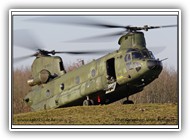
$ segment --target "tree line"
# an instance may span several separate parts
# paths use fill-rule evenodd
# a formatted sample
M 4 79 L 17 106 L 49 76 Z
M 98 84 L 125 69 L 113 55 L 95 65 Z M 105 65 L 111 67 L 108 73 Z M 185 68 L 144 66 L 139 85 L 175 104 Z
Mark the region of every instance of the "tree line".
M 158 78 L 150 84 L 145 87 L 144 90 L 134 95 L 130 96 L 130 100 L 132 100 L 136 103 L 178 103 L 178 95 L 179 97 L 178 90 L 178 75 L 177 71 L 171 68 L 165 67 Z M 27 93 L 31 90 L 31 87 L 27 84 L 27 80 L 31 77 L 31 73 L 30 68 L 24 67 L 20 67 L 22 68 L 18 68 L 13 71 L 12 82 L 12 101 L 13 113 L 15 114 L 27 112 L 31 111 L 29 107 L 24 103 L 23 99 Z M 75 65 L 73 66 L 68 66 L 68 71 L 72 70 L 82 65 L 80 64 Z

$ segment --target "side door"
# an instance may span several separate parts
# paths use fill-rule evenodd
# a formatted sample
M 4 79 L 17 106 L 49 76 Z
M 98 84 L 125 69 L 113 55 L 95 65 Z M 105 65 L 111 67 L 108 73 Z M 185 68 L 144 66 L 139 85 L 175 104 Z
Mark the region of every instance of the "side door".
M 115 66 L 115 58 L 114 57 L 109 59 L 106 61 L 106 67 L 107 77 L 108 83 L 112 83 L 116 81 L 116 77 Z

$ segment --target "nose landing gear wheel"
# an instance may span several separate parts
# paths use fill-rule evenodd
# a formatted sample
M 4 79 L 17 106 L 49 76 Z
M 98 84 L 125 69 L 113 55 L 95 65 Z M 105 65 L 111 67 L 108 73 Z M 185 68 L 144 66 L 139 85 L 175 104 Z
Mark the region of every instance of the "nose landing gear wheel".
M 125 97 L 128 98 L 126 100 L 121 103 L 124 104 L 133 104 L 135 103 L 131 100 L 129 100 L 129 97 Z
M 125 100 L 125 102 L 124 100 L 122 104 L 133 104 L 135 103 L 131 100 Z

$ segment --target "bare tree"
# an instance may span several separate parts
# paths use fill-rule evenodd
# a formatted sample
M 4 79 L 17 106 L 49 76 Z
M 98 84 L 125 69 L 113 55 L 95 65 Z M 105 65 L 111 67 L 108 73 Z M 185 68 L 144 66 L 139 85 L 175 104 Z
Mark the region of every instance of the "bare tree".
M 170 68 L 164 68 L 164 69 L 160 75 L 157 79 L 147 86 L 146 86 L 142 92 L 139 92 L 139 93 L 132 96 L 131 95 L 131 99 L 135 101 L 137 103 L 177 103 L 178 101 L 178 75 L 176 71 L 174 69 Z

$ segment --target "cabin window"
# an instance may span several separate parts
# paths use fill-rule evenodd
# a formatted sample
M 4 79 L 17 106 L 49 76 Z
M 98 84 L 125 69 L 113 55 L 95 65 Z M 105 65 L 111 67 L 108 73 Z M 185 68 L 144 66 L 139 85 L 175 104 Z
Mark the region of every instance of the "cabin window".
M 96 74 L 96 70 L 94 68 L 91 72 L 91 76 L 94 77 Z
M 60 89 L 63 90 L 64 90 L 65 86 L 64 88 L 64 83 L 60 84 Z
M 80 83 L 80 77 L 78 75 L 75 79 L 75 83 L 78 84 Z
M 48 89 L 45 94 L 46 94 L 46 95 L 48 98 L 51 94 L 49 89 Z

